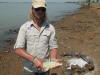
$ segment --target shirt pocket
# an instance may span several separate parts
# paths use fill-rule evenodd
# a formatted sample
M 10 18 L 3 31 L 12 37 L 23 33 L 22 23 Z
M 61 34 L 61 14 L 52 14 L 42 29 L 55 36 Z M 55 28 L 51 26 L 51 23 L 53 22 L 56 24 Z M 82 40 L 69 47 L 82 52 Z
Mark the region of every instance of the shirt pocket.
M 38 35 L 39 34 L 28 34 L 27 37 L 27 41 L 32 42 L 36 41 L 34 40 L 37 39 Z
M 50 36 L 50 32 L 44 32 L 46 33 L 42 33 L 41 37 L 39 38 L 41 38 L 41 42 L 44 43 L 46 43 L 46 45 L 49 41 Z

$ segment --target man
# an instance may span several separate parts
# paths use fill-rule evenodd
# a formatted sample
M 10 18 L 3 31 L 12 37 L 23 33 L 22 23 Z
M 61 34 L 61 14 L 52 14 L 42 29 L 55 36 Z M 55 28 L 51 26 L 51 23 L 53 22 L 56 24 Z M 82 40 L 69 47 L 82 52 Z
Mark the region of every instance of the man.
M 31 21 L 29 21 L 22 25 L 19 31 L 17 39 L 14 47 L 15 51 L 15 53 L 22 57 L 23 57 L 23 65 L 24 63 L 23 75 L 49 75 L 49 70 L 48 72 L 44 72 L 43 63 L 43 62 L 45 59 L 49 59 L 53 61 L 58 61 L 58 62 L 62 60 L 58 59 L 57 58 L 57 48 L 58 48 L 55 35 L 55 30 L 53 26 L 47 22 L 46 21 L 46 4 L 45 0 L 33 0 L 32 2 L 32 6 L 30 16 Z

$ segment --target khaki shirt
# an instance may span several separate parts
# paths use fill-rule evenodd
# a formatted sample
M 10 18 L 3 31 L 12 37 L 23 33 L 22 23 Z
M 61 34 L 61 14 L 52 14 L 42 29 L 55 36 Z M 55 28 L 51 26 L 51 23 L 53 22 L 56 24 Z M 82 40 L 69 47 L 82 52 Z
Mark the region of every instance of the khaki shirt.
M 44 22 L 42 26 L 40 31 L 39 32 L 37 28 L 36 27 L 36 26 L 32 20 L 30 21 L 29 21 L 22 25 L 20 28 L 17 39 L 15 44 L 14 49 L 19 48 L 23 48 L 30 54 L 34 56 L 36 56 L 40 58 L 44 58 L 48 57 L 49 53 L 49 50 L 56 48 L 58 48 L 57 42 L 56 39 L 54 26 L 46 22 Z

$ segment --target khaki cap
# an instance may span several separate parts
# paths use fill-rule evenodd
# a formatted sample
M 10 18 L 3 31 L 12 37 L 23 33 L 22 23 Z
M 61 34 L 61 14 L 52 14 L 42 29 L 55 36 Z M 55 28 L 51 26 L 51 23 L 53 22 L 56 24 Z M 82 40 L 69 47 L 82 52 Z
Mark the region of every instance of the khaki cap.
M 32 5 L 34 8 L 45 7 L 46 9 L 46 1 L 44 0 L 32 0 Z

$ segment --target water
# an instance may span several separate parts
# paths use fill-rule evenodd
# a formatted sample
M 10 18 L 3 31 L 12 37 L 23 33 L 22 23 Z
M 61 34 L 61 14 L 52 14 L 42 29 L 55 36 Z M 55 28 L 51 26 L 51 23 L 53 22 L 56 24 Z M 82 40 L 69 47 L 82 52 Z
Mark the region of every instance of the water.
M 9 3 L 0 3 L 0 38 L 1 38 L 0 42 L 4 42 L 2 41 L 4 40 L 11 37 L 12 34 L 8 35 L 7 32 L 9 29 L 15 29 L 19 27 L 21 26 L 19 25 L 21 25 L 29 19 L 29 14 L 31 6 L 31 2 L 19 2 L 15 3 L 17 2 L 13 3 L 15 2 L 11 2 Z M 48 2 L 47 5 L 48 5 L 47 8 L 47 13 L 48 19 L 51 23 L 51 21 L 56 21 L 64 17 L 64 15 L 69 14 L 75 13 L 74 12 L 75 10 L 81 7 L 82 6 L 72 3 L 63 3 L 57 2 L 59 3 L 53 2 Z M 1 44 L 0 46 L 1 48 Z

